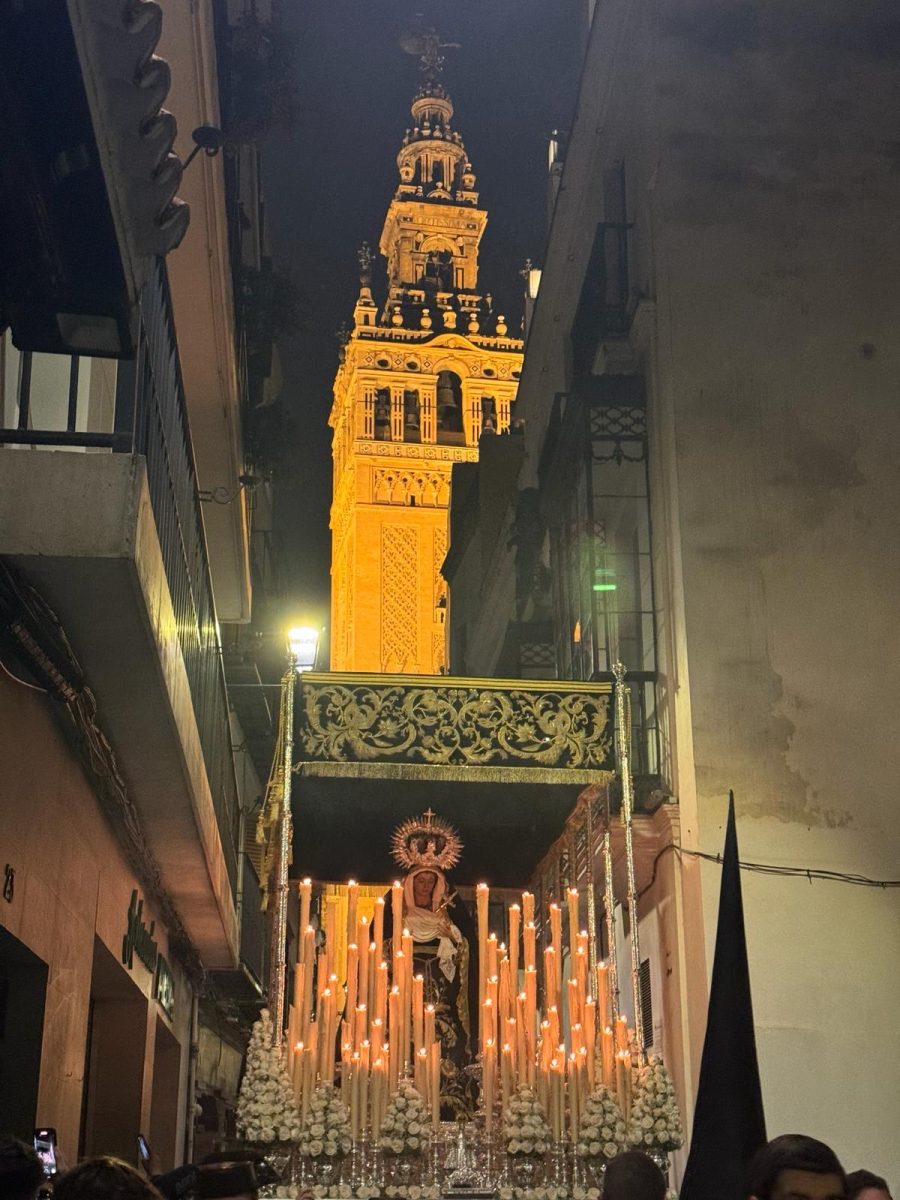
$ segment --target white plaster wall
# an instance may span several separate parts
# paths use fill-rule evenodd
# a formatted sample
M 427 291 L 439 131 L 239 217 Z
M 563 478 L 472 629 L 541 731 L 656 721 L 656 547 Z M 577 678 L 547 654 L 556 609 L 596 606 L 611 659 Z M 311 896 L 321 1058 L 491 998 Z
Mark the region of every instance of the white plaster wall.
M 696 792 L 696 835 L 703 850 L 720 852 L 728 787 L 736 790 L 742 858 L 896 879 L 899 835 L 893 796 L 900 725 L 896 599 L 900 586 L 899 343 L 900 177 L 891 158 L 893 75 L 883 8 L 866 2 L 853 6 L 799 2 L 770 9 L 708 2 L 662 3 L 633 17 L 622 43 L 606 153 L 625 156 L 656 313 L 650 366 L 659 476 L 670 521 L 654 528 L 675 584 L 665 596 L 672 648 L 688 696 L 672 707 L 675 749 L 692 742 L 692 757 L 679 755 L 674 783 L 682 801 Z M 799 1129 L 829 1140 L 850 1168 L 864 1165 L 895 1178 L 900 1174 L 896 981 L 900 957 L 900 892 L 744 873 L 744 896 L 769 1134 Z M 703 869 L 708 948 L 714 935 L 719 871 Z

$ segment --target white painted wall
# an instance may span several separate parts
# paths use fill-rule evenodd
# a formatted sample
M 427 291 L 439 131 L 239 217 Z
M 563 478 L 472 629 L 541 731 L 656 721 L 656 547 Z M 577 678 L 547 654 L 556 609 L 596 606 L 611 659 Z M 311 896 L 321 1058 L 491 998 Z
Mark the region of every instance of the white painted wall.
M 635 230 L 635 284 L 643 298 L 632 333 L 632 351 L 648 386 L 661 690 L 669 777 L 680 804 L 682 845 L 718 854 L 722 850 L 727 789 L 735 789 L 743 859 L 897 879 L 900 833 L 894 796 L 900 725 L 897 600 L 900 589 L 900 338 L 900 173 L 894 152 L 895 77 L 884 7 L 870 0 L 849 7 L 809 0 L 768 7 L 711 0 L 661 0 L 651 5 L 598 0 L 580 99 L 518 393 L 530 453 L 520 483 L 533 484 L 553 391 L 566 387 L 566 340 L 597 220 L 603 169 L 624 158 Z M 764 1094 L 770 1134 L 801 1130 L 829 1140 L 848 1166 L 900 1177 L 900 1043 L 895 996 L 900 956 L 900 891 L 744 872 L 744 898 Z M 711 970 L 720 870 L 702 866 L 707 970 Z M 705 937 L 699 925 L 685 929 L 687 966 L 693 938 Z M 695 1070 L 702 1040 L 692 1034 Z
M 896 599 L 900 586 L 899 445 L 900 179 L 885 148 L 890 138 L 891 75 L 879 41 L 877 5 L 864 3 L 849 11 L 803 2 L 765 14 L 709 1 L 692 5 L 658 4 L 653 21 L 628 24 L 616 70 L 607 152 L 629 165 L 640 247 L 656 309 L 646 345 L 656 436 L 658 504 L 668 515 L 654 526 L 667 577 L 665 616 L 670 664 L 683 663 L 681 708 L 669 710 L 675 750 L 688 739 L 693 755 L 680 754 L 673 777 L 689 823 L 693 816 L 702 850 L 721 851 L 727 788 L 736 790 L 742 858 L 896 879 L 900 833 L 893 796 L 900 725 Z M 898 1177 L 900 1040 L 894 998 L 900 955 L 900 891 L 744 873 L 744 896 L 765 1102 L 770 1133 L 802 1130 L 830 1141 L 847 1165 Z M 714 936 L 719 871 L 703 871 L 708 948 Z

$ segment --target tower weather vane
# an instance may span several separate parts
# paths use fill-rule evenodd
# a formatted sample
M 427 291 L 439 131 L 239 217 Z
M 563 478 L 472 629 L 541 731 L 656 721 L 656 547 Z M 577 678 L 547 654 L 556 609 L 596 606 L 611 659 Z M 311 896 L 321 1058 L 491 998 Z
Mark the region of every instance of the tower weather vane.
M 420 59 L 420 66 L 426 78 L 426 83 L 435 83 L 442 72 L 444 57 L 440 52 L 445 49 L 460 48 L 460 43 L 442 42 L 436 31 L 432 29 L 421 33 L 408 32 L 401 35 L 400 42 L 401 48 L 407 53 Z

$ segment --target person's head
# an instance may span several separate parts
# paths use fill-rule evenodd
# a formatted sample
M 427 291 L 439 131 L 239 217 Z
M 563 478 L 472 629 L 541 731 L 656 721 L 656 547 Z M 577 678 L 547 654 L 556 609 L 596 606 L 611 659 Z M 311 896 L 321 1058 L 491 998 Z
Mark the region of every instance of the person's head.
M 194 1194 L 197 1200 L 256 1200 L 259 1186 L 253 1163 L 248 1161 L 206 1163 L 199 1168 L 194 1185 Z
M 892 1200 L 888 1186 L 884 1179 L 867 1170 L 861 1169 L 847 1175 L 846 1200 Z
M 198 1169 L 194 1164 L 186 1164 L 166 1173 L 158 1175 L 152 1177 L 152 1181 L 164 1200 L 182 1200 L 193 1191 Z
M 34 1200 L 44 1179 L 43 1167 L 37 1154 L 33 1148 L 15 1138 L 7 1137 L 0 1140 L 0 1195 L 6 1200 Z
M 65 1173 L 54 1185 L 53 1200 L 161 1200 L 160 1194 L 147 1178 L 127 1163 L 112 1157 L 99 1157 L 86 1160 Z
M 431 908 L 434 893 L 437 881 L 437 873 L 430 870 L 420 870 L 413 877 L 412 881 L 414 902 L 417 907 L 424 908 Z
M 746 1195 L 754 1200 L 845 1200 L 846 1180 L 844 1171 L 835 1153 L 825 1144 L 808 1136 L 797 1134 L 788 1134 L 773 1139 L 754 1156 L 748 1169 Z
M 613 1158 L 607 1166 L 603 1184 L 603 1200 L 664 1200 L 666 1193 L 666 1180 L 661 1170 L 652 1159 L 638 1151 L 626 1151 Z

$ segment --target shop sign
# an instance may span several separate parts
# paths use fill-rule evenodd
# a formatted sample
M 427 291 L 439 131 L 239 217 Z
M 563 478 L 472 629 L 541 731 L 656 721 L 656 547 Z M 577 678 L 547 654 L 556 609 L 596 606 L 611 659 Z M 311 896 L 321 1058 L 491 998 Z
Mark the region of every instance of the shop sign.
M 175 993 L 174 978 L 168 963 L 162 954 L 158 952 L 154 990 L 154 997 L 168 1018 L 172 1020 L 174 1016 L 175 1000 Z
M 143 899 L 138 900 L 138 892 L 136 888 L 132 893 L 127 916 L 126 932 L 123 940 L 122 961 L 129 969 L 133 969 L 133 962 L 135 953 L 151 973 L 155 975 L 159 954 L 158 946 L 153 937 L 156 922 L 151 922 L 149 930 L 142 920 Z

